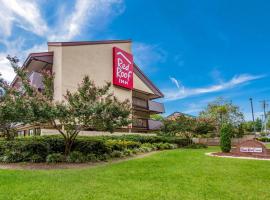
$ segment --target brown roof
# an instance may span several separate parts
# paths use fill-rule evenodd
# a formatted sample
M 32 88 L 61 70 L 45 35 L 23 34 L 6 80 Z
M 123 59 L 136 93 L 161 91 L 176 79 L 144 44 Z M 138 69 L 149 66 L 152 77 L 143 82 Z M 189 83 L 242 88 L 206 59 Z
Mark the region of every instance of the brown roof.
M 134 73 L 149 87 L 154 93 L 156 95 L 161 98 L 162 97 L 164 97 L 164 95 L 154 84 L 140 69 L 134 62 Z
M 73 46 L 86 45 L 101 44 L 105 44 L 122 43 L 129 43 L 132 41 L 129 39 L 127 40 L 109 40 L 93 41 L 84 41 L 68 42 L 47 42 L 48 46 Z
M 40 61 L 48 64 L 52 64 L 53 60 L 53 52 L 39 52 L 37 53 L 30 53 L 27 58 L 24 62 L 22 66 L 22 69 L 26 69 L 26 68 L 31 62 L 31 61 L 35 60 L 36 61 Z M 18 77 L 16 76 L 11 83 L 11 85 L 14 85 Z

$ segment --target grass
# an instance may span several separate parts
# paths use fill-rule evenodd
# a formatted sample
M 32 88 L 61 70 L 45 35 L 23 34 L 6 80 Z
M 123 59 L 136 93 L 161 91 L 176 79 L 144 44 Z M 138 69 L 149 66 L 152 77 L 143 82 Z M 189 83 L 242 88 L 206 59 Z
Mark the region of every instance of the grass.
M 162 200 L 189 199 L 238 199 L 270 199 L 270 161 L 245 160 L 225 158 L 217 158 L 207 156 L 203 153 L 211 151 L 217 151 L 217 147 L 212 147 L 206 150 L 186 150 L 188 149 L 166 151 L 155 154 L 149 157 L 88 169 L 39 171 L 0 170 L 0 199 L 8 200 L 13 199 L 24 199 L 43 200 L 48 199 L 57 200 L 90 199 L 101 200 L 111 199 L 115 200 L 130 199 L 139 200 L 158 199 Z
M 269 150 L 270 146 L 270 143 L 266 143 L 265 145 Z

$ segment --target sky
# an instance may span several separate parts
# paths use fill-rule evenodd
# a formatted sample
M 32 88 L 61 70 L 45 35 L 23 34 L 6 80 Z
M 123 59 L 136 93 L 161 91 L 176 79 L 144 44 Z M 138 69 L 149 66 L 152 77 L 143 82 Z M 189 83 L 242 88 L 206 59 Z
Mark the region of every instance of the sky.
M 262 113 L 261 100 L 270 100 L 270 28 L 269 24 L 270 16 L 270 1 L 232 0 L 166 0 L 64 0 L 0 0 L 0 72 L 5 79 L 9 81 L 13 80 L 14 74 L 6 58 L 8 54 L 18 56 L 22 63 L 29 53 L 47 51 L 46 41 L 84 41 L 114 39 L 132 39 L 133 43 L 132 49 L 135 62 L 166 96 L 159 101 L 164 102 L 166 111 L 165 116 L 175 111 L 196 115 L 210 102 L 221 96 L 239 106 L 248 121 L 252 118 L 249 97 L 253 98 L 255 117 L 259 117 Z

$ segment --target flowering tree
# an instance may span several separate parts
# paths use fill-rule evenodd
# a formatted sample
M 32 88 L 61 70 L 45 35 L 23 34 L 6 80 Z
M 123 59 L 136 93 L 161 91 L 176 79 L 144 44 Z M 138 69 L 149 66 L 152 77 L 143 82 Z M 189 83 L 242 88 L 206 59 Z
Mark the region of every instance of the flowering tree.
M 30 114 L 29 110 L 30 106 L 29 101 L 26 100 L 28 99 L 23 98 L 23 94 L 19 91 L 14 88 L 13 88 L 2 78 L 0 73 L 0 87 L 1 91 L 0 102 L 0 131 L 4 136 L 7 139 L 13 139 L 15 135 L 15 129 L 16 125 L 25 123 L 29 122 L 30 117 L 29 113 Z M 18 60 L 15 56 L 14 58 L 8 57 L 9 60 L 12 61 L 14 70 L 18 70 L 17 69 L 15 65 L 18 61 Z
M 82 82 L 78 87 L 78 89 L 74 92 L 67 91 L 66 95 L 64 96 L 65 100 L 61 102 L 57 102 L 53 100 L 53 84 L 54 76 L 47 72 L 42 72 L 43 76 L 44 90 L 41 92 L 30 84 L 27 78 L 27 72 L 17 66 L 17 60 L 9 57 L 10 62 L 21 82 L 24 89 L 24 94 L 20 96 L 23 102 L 27 102 L 28 114 L 23 119 L 23 120 L 33 124 L 42 124 L 46 123 L 51 125 L 54 128 L 63 136 L 65 143 L 65 155 L 68 155 L 75 140 L 80 131 L 85 130 L 97 130 L 113 132 L 117 128 L 128 125 L 130 122 L 129 118 L 130 112 L 130 105 L 128 100 L 120 101 L 110 92 L 110 83 L 108 83 L 104 86 L 98 87 L 90 80 L 88 76 L 85 76 Z
M 217 98 L 216 100 L 208 104 L 205 110 L 201 112 L 199 116 L 204 118 L 208 118 L 216 121 L 217 129 L 218 133 L 223 123 L 229 123 L 236 127 L 238 127 L 244 120 L 244 116 L 242 112 L 240 111 L 239 107 L 235 105 L 230 102 L 225 101 L 223 98 Z

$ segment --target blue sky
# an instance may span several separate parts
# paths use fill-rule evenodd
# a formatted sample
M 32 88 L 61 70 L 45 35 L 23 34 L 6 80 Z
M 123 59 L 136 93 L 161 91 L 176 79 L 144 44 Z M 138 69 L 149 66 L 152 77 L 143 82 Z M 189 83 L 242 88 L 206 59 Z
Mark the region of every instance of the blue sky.
M 132 39 L 135 61 L 158 87 L 162 90 L 165 95 L 164 101 L 166 108 L 166 115 L 174 111 L 180 111 L 195 115 L 211 101 L 220 96 L 225 98 L 240 106 L 247 119 L 251 119 L 249 97 L 253 97 L 256 117 L 261 115 L 262 110 L 259 100 L 269 99 L 270 87 L 269 71 L 270 61 L 270 28 L 269 24 L 270 16 L 270 1 L 232 1 L 228 0 L 220 1 L 211 1 L 177 0 L 173 1 L 157 0 L 77 0 L 72 1 L 50 0 L 0 0 L 0 71 L 7 80 L 12 80 L 13 74 L 5 58 L 7 54 L 16 55 L 23 60 L 30 52 L 46 51 L 46 41 L 55 41 L 97 40 L 112 39 Z

